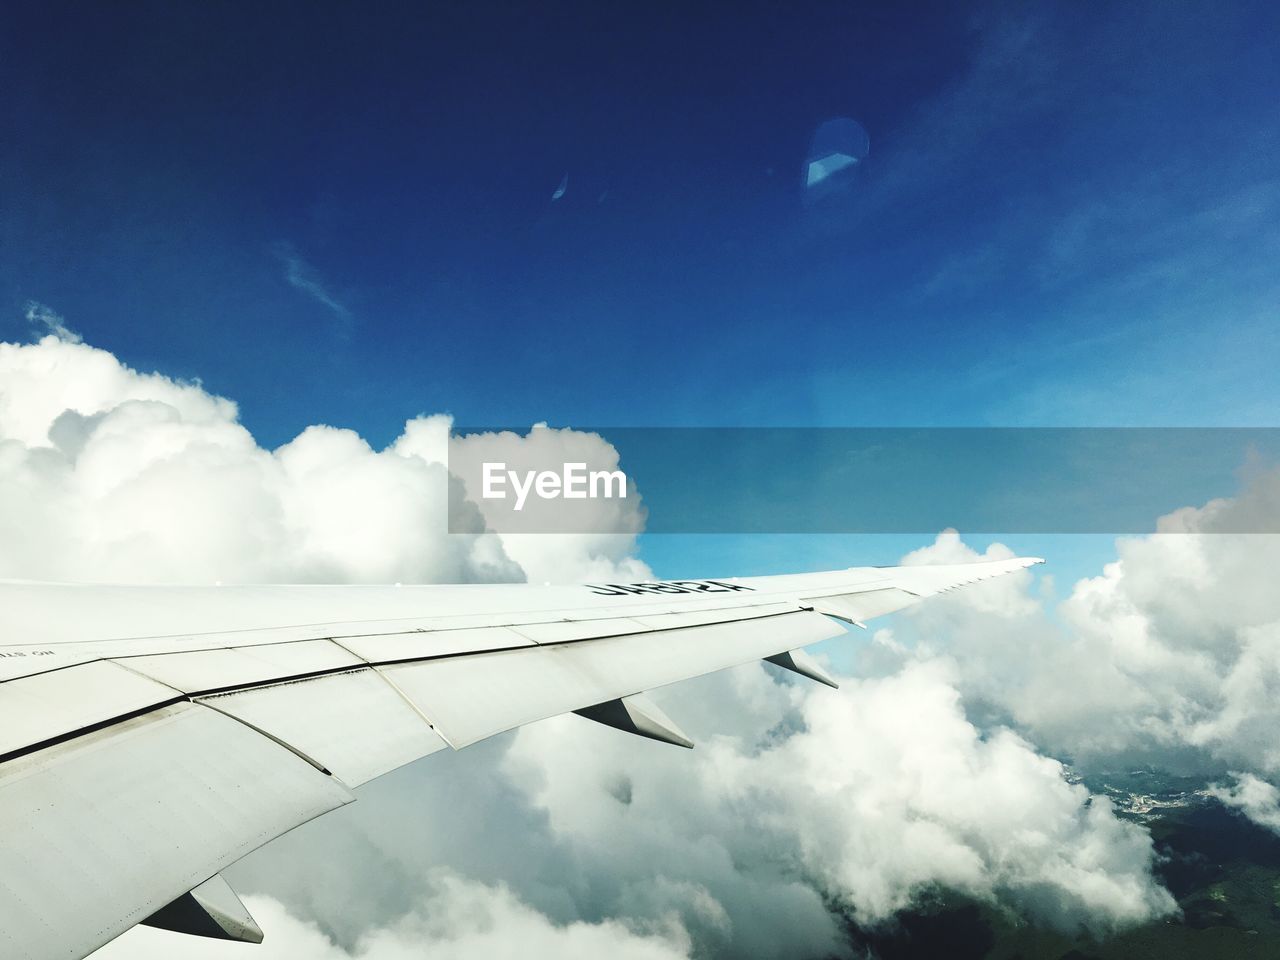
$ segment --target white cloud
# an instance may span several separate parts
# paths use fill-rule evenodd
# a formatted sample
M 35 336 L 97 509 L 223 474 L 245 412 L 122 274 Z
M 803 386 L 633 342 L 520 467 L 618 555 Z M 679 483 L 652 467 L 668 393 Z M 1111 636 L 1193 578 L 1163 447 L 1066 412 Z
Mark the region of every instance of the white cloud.
M 65 325 L 64 318 L 49 307 L 37 301 L 28 301 L 25 305 L 25 319 L 35 327 L 40 328 L 62 341 L 73 343 L 82 342 L 82 337 Z
M 1102 931 L 1169 912 L 1173 899 L 1151 878 L 1152 846 L 1146 831 L 1117 819 L 1107 802 L 1066 781 L 1062 767 L 1007 729 L 985 736 L 966 719 L 948 664 L 915 662 L 889 678 L 845 682 L 841 690 L 771 683 L 758 668 L 743 669 L 712 701 L 718 710 L 731 706 L 714 726 L 734 731 L 710 736 L 694 759 L 673 751 L 636 751 L 613 758 L 592 747 L 600 734 L 570 720 L 523 729 L 509 759 L 560 837 L 571 839 L 576 855 L 618 843 L 636 884 L 651 871 L 708 889 L 711 896 L 735 902 L 726 915 L 736 924 L 761 915 L 801 939 L 767 898 L 744 911 L 749 886 L 775 871 L 768 885 L 779 892 L 798 882 L 847 906 L 861 925 L 881 924 L 938 884 L 1017 908 L 1043 923 Z M 812 953 L 823 953 L 820 937 L 836 938 L 830 925 L 805 916 Z M 761 871 L 751 879 L 717 872 L 722 862 L 757 864 Z M 754 936 L 735 940 L 737 950 L 758 944 Z M 626 802 L 618 802 L 619 784 L 625 784 Z M 765 737 L 780 717 L 791 719 Z
M 282 242 L 274 245 L 272 249 L 285 268 L 285 280 L 292 287 L 326 308 L 335 321 L 335 332 L 342 336 L 348 335 L 355 318 L 349 308 L 330 291 L 314 267 L 303 258 L 291 244 Z
M 206 393 L 199 385 L 181 382 L 156 374 L 140 374 L 121 364 L 111 353 L 48 335 L 35 344 L 0 343 L 0 438 L 18 441 L 29 447 L 47 446 L 64 429 L 55 425 L 62 415 L 70 411 L 72 422 L 87 427 L 80 419 L 103 414 L 126 400 L 156 400 L 175 409 L 184 421 L 201 424 L 217 421 L 235 421 L 237 406 L 229 400 Z
M 502 540 L 510 556 L 528 573 L 531 582 L 564 582 L 566 569 L 575 571 L 578 579 L 635 581 L 651 576 L 646 566 L 632 556 L 636 536 L 643 530 L 645 513 L 634 484 L 629 484 L 628 496 L 575 500 L 570 514 L 563 500 L 540 501 L 531 497 L 521 514 L 510 513 L 504 501 L 485 500 L 472 484 L 479 484 L 481 462 L 504 462 L 511 470 L 545 469 L 572 462 L 585 463 L 589 470 L 618 471 L 619 453 L 599 434 L 538 424 L 522 435 L 508 431 L 471 434 L 453 439 L 448 450 L 454 473 L 462 479 L 469 500 L 476 503 L 489 528 L 503 532 Z M 397 444 L 398 451 L 416 450 L 417 435 L 406 434 Z M 531 530 L 554 531 L 554 536 L 545 532 L 521 533 L 516 520 L 527 521 Z
M 0 556 L 0 576 L 40 579 L 223 582 L 455 582 L 536 579 L 572 580 L 606 576 L 645 577 L 647 569 L 632 557 L 639 505 L 632 501 L 617 513 L 619 535 L 504 542 L 503 537 L 486 532 L 475 506 L 463 503 L 454 525 L 473 533 L 448 534 L 448 473 L 442 458 L 429 450 L 431 436 L 448 437 L 448 417 L 424 417 L 409 422 L 401 439 L 378 452 L 352 431 L 314 425 L 275 452 L 262 449 L 238 421 L 236 405 L 195 385 L 130 370 L 108 352 L 48 335 L 35 345 L 0 344 L 0 533 L 6 548 Z M 601 437 L 582 435 L 581 443 L 607 448 Z
M 1248 773 L 1234 773 L 1235 782 L 1232 786 L 1216 785 L 1210 789 L 1210 793 L 1226 805 L 1238 809 L 1254 822 L 1280 834 L 1280 789 L 1268 782 Z
M 1157 534 L 1119 539 L 1116 559 L 1098 576 L 1079 581 L 1057 608 L 1032 592 L 1030 576 L 1009 577 L 944 596 L 897 619 L 862 666 L 887 671 L 918 657 L 947 656 L 955 662 L 959 686 L 971 706 L 981 704 L 1006 717 L 1036 743 L 1095 770 L 1142 762 L 1212 778 L 1234 769 L 1270 777 L 1280 773 L 1280 749 L 1273 732 L 1280 727 L 1280 593 L 1274 589 L 1274 571 L 1280 567 L 1280 535 L 1230 534 L 1220 530 L 1273 529 L 1280 503 L 1280 470 L 1251 470 L 1240 496 L 1182 509 L 1160 520 Z M 976 555 L 951 534 L 915 556 L 937 562 Z

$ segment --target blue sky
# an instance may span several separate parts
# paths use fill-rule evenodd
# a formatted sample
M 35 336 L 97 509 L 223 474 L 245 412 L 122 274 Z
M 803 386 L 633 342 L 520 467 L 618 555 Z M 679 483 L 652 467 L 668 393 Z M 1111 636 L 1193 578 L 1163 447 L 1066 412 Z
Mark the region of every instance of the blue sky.
M 13 4 L 0 28 L 0 337 L 27 338 L 26 301 L 48 304 L 90 341 L 137 367 L 195 379 L 240 403 L 243 422 L 269 447 L 317 421 L 355 428 L 377 446 L 419 412 L 452 412 L 460 424 L 653 425 L 1271 425 L 1275 417 L 1280 257 L 1280 66 L 1272 43 L 1280 18 L 1271 4 L 1002 5 L 614 6 L 273 4 L 269 10 L 153 3 L 127 7 Z M 812 131 L 830 117 L 854 117 L 870 132 L 870 155 L 840 190 L 806 196 L 803 167 Z M 650 537 L 645 556 L 671 570 L 727 548 Z M 814 546 L 763 547 L 734 547 L 770 570 Z

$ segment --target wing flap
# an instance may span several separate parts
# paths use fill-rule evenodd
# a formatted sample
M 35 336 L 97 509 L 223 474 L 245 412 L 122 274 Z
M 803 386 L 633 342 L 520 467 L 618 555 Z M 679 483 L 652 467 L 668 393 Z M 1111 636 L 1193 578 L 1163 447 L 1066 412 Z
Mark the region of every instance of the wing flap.
M 402 690 L 455 749 L 523 724 L 747 662 L 839 635 L 844 630 L 816 612 L 796 612 L 747 620 L 654 632 L 638 636 L 616 636 L 383 667 L 379 668 Z
M 213 696 L 201 701 L 279 739 L 331 771 L 348 786 L 355 787 L 407 763 L 447 747 L 424 718 L 382 675 L 367 667 L 361 670 Z
M 225 715 L 183 702 L 9 762 L 0 769 L 0 805 L 6 825 L 0 833 L 0 956 L 14 960 L 82 957 L 275 836 L 355 798 L 348 790 L 280 746 Z

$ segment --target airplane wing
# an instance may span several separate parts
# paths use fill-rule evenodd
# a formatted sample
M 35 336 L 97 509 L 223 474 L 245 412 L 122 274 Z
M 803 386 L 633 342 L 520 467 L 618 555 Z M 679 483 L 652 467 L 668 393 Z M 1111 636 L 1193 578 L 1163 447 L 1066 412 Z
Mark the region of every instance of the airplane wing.
M 642 696 L 646 690 L 762 658 L 824 682 L 832 682 L 800 648 L 843 632 L 831 617 L 857 624 L 959 586 L 1026 568 L 1039 559 L 1019 558 L 959 565 L 865 568 L 794 576 L 543 587 L 524 585 L 415 586 L 159 587 L 0 583 L 0 956 L 12 959 L 81 958 L 139 922 L 197 934 L 257 942 L 263 935 L 219 872 L 274 837 L 355 799 L 354 787 L 438 750 L 460 748 L 523 724 L 569 711 L 644 736 L 690 747 L 686 735 Z

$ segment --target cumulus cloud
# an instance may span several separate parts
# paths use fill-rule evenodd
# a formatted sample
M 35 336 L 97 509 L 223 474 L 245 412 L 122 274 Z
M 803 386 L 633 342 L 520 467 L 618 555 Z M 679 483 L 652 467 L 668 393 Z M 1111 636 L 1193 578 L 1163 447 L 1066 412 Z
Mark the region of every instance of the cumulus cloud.
M 733 758 L 742 780 L 748 764 L 764 762 L 764 771 L 750 771 L 764 821 L 796 835 L 807 867 L 818 872 L 826 889 L 844 895 L 860 919 L 879 923 L 910 904 L 919 890 L 939 884 L 989 900 L 1010 899 L 1033 917 L 1062 926 L 1104 929 L 1142 921 L 1172 909 L 1173 899 L 1151 879 L 1152 846 L 1145 831 L 1116 819 L 1106 799 L 1091 799 L 1086 789 L 1067 783 L 1061 763 L 1041 756 L 1025 740 L 1004 728 L 984 737 L 966 718 L 945 666 L 926 662 L 883 681 L 854 684 L 843 696 L 806 698 L 802 711 L 806 728 L 796 745 L 767 751 L 759 758 Z
M 1160 519 L 1156 534 L 1117 540 L 1117 557 L 1100 575 L 1079 581 L 1060 604 L 1033 592 L 1031 576 L 1023 574 L 961 590 L 909 611 L 877 635 L 860 667 L 885 673 L 918 658 L 947 657 L 955 664 L 958 685 L 971 709 L 983 708 L 1015 725 L 1036 743 L 1086 769 L 1103 770 L 1140 763 L 1216 779 L 1232 769 L 1272 777 L 1280 773 L 1280 748 L 1274 733 L 1280 726 L 1280 593 L 1274 589 L 1274 571 L 1280 567 L 1280 536 L 1220 532 L 1273 526 L 1280 507 L 1280 470 L 1251 469 L 1240 495 L 1182 509 Z M 942 562 L 978 556 L 952 532 L 908 560 Z M 994 546 L 987 555 L 1003 555 L 1004 547 Z
M 619 471 L 619 452 L 598 434 L 537 424 L 524 435 L 506 431 L 469 434 L 451 439 L 448 453 L 451 472 L 460 479 L 468 500 L 477 504 L 488 528 L 502 532 L 502 540 L 510 556 L 525 569 L 531 582 L 553 582 L 564 578 L 557 572 L 571 559 L 584 580 L 640 580 L 650 576 L 647 566 L 634 559 L 627 559 L 619 546 L 629 551 L 644 525 L 645 512 L 634 483 L 628 481 L 626 495 L 572 501 L 571 512 L 563 499 L 528 499 L 521 513 L 513 513 L 507 505 L 514 501 L 482 498 L 482 462 L 502 463 L 516 471 L 556 469 L 564 463 L 585 463 L 587 471 Z M 416 439 L 407 431 L 398 448 L 417 449 Z
M 769 901 L 777 892 L 800 886 L 778 900 L 835 899 L 863 926 L 883 924 L 938 885 L 1017 908 L 1043 924 L 1101 932 L 1167 913 L 1174 901 L 1151 877 L 1152 844 L 1145 830 L 1116 818 L 1108 802 L 1067 781 L 1061 763 L 1041 756 L 1023 739 L 1005 728 L 985 735 L 967 720 L 948 663 L 918 662 L 883 680 L 847 681 L 840 691 L 771 682 L 760 669 L 743 669 L 713 703 L 736 702 L 731 730 L 709 736 L 696 763 L 668 753 L 610 757 L 590 748 L 596 732 L 566 722 L 522 730 L 510 757 L 559 836 L 570 838 L 580 855 L 640 830 L 646 849 L 624 849 L 627 864 L 642 863 L 631 882 L 639 885 L 648 869 L 734 903 L 724 914 L 735 924 L 763 915 L 803 943 L 802 936 Z M 820 936 L 835 937 L 832 927 L 802 913 L 814 955 L 823 952 Z M 763 868 L 751 881 L 716 872 L 721 862 L 750 863 Z M 759 952 L 755 930 L 736 939 L 729 953 Z M 750 888 L 772 873 L 767 895 L 752 904 Z M 685 921 L 697 929 L 696 914 Z
M 50 334 L 33 345 L 0 344 L 0 570 L 1 577 L 152 582 L 450 582 L 581 579 L 647 575 L 647 569 L 633 558 L 638 502 L 620 506 L 618 531 L 567 541 L 544 538 L 509 543 L 489 532 L 475 503 L 455 497 L 451 518 L 448 491 L 451 479 L 442 450 L 451 426 L 448 417 L 418 417 L 386 450 L 374 450 L 353 431 L 313 425 L 276 451 L 264 450 L 237 420 L 237 405 L 196 385 L 131 370 L 105 351 Z M 593 434 L 580 442 L 601 449 L 608 443 Z

